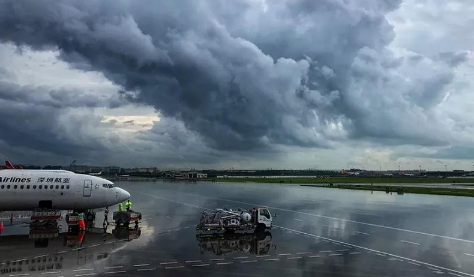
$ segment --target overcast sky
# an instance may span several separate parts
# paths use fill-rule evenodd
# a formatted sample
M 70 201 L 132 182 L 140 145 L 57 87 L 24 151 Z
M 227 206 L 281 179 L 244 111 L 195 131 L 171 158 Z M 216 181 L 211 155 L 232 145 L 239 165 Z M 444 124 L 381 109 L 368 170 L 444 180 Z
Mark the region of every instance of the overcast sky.
M 0 157 L 21 164 L 68 164 L 75 159 L 80 164 L 131 166 L 157 166 L 161 168 L 251 168 L 338 169 L 354 167 L 369 169 L 418 169 L 473 169 L 474 159 L 474 31 L 474 2 L 470 0 L 290 0 L 134 1 L 118 0 L 84 1 L 24 1 L 0 0 Z

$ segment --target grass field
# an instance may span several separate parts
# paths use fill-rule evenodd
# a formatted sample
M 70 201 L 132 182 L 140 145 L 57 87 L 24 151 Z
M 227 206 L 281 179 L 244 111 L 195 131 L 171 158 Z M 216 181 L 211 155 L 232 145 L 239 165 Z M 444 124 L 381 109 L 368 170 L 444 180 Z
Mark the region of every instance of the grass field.
M 474 178 L 427 178 L 405 177 L 335 177 L 326 179 L 310 178 L 225 178 L 213 179 L 214 181 L 225 182 L 244 182 L 267 183 L 301 184 L 306 186 L 323 187 L 341 189 L 359 190 L 382 191 L 398 193 L 410 193 L 425 194 L 442 195 L 459 196 L 474 197 L 474 190 L 455 188 L 437 188 L 425 187 L 405 186 L 401 187 L 393 186 L 384 186 L 381 184 L 394 184 L 398 183 L 415 184 L 429 183 L 450 184 L 459 184 L 474 185 Z
M 283 183 L 306 184 L 328 184 L 333 183 L 333 184 L 356 183 L 364 184 L 399 183 L 451 183 L 474 184 L 474 178 L 428 178 L 406 177 L 336 177 L 324 179 L 314 178 L 276 178 L 253 177 L 249 178 L 223 178 L 213 179 L 214 181 L 225 182 L 244 182 L 267 183 Z
M 444 195 L 457 196 L 474 197 L 474 190 L 470 189 L 446 188 L 439 188 L 417 187 L 410 187 L 406 186 L 400 187 L 391 186 L 373 185 L 338 185 L 330 186 L 314 185 L 320 187 L 336 188 L 340 189 L 361 190 L 378 191 L 382 191 L 396 193 L 412 193 L 421 194 Z

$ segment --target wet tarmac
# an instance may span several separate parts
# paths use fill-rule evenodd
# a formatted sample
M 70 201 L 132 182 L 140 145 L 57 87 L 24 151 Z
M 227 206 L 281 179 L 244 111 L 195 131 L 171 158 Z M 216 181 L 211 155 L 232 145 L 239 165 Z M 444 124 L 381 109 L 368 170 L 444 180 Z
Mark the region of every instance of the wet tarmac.
M 28 225 L 17 219 L 11 226 L 5 221 L 5 229 L 0 238 L 0 276 L 164 276 L 393 276 L 474 276 L 474 198 L 410 194 L 398 195 L 381 192 L 353 191 L 271 184 L 183 182 L 120 182 L 116 184 L 132 193 L 133 209 L 144 213 L 140 228 L 118 228 L 112 225 L 105 230 L 101 228 L 102 214 L 97 214 L 96 227 L 82 237 L 66 235 L 63 222 L 56 232 L 30 234 Z M 219 236 L 199 235 L 195 228 L 202 210 L 226 207 L 247 209 L 255 205 L 268 206 L 271 212 L 277 214 L 273 229 L 261 234 L 232 234 Z

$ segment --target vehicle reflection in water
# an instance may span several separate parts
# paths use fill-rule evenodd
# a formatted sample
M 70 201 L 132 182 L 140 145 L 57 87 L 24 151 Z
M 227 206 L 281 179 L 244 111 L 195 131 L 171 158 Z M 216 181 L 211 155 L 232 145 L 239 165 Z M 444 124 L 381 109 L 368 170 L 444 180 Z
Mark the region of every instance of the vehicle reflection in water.
M 61 271 L 62 275 L 66 272 L 70 271 L 72 273 L 74 269 L 100 261 L 107 259 L 110 254 L 124 247 L 130 241 L 141 236 L 141 228 L 115 227 L 111 233 L 102 228 L 91 228 L 86 231 L 78 232 L 60 233 L 58 227 L 53 225 L 45 225 L 32 227 L 28 235 L 16 235 L 0 237 L 0 275 L 9 274 L 18 274 L 43 275 L 40 273 Z
M 243 233 L 223 234 L 200 234 L 196 235 L 197 241 L 198 239 L 201 254 L 212 253 L 219 256 L 234 253 L 248 253 L 258 255 L 268 254 L 271 249 L 277 247 L 272 244 L 272 236 L 270 232 L 260 232 L 258 233 L 249 233 L 241 234 Z

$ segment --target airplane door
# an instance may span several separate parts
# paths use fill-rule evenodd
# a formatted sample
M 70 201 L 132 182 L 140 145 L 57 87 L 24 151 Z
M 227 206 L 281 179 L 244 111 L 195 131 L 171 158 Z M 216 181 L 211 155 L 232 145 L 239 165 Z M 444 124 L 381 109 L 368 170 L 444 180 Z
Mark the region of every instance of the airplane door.
M 92 186 L 92 181 L 90 180 L 86 180 L 84 181 L 83 196 L 85 197 L 89 197 L 91 196 Z

